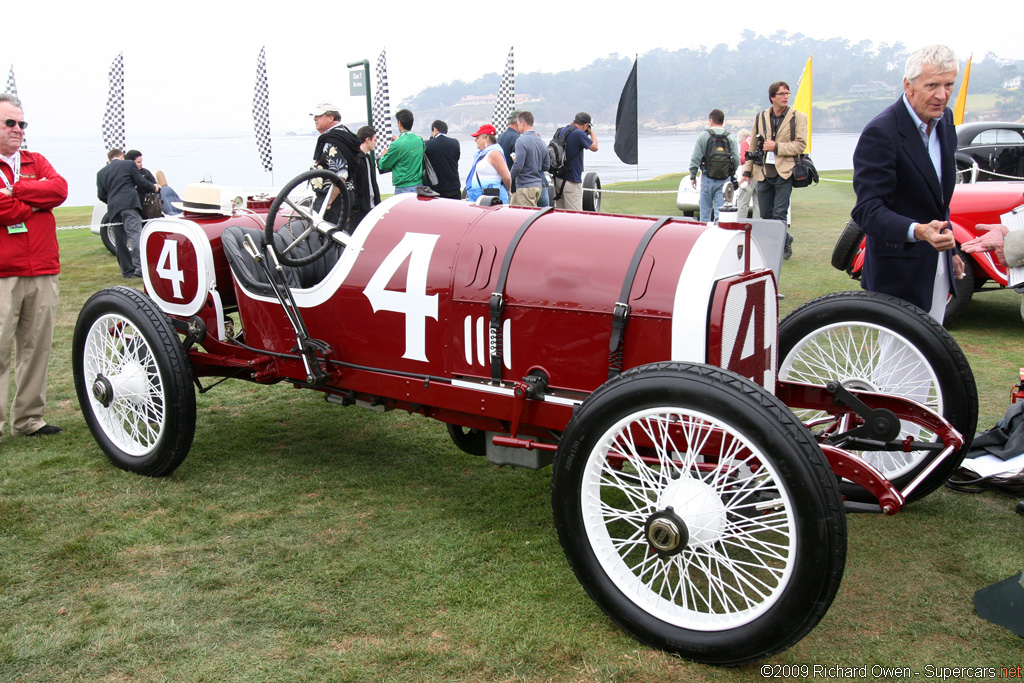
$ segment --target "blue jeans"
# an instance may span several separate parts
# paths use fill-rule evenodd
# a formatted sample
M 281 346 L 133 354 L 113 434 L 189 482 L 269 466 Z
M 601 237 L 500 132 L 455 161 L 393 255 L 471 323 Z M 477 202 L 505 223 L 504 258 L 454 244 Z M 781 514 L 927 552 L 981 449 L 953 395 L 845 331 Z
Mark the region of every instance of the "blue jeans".
M 717 219 L 720 208 L 724 205 L 723 192 L 724 185 L 731 179 L 714 179 L 710 178 L 706 175 L 702 175 L 699 199 L 700 215 L 701 222 L 710 222 Z
M 394 194 L 396 195 L 406 193 L 415 193 L 419 186 L 407 186 L 405 187 L 396 187 Z

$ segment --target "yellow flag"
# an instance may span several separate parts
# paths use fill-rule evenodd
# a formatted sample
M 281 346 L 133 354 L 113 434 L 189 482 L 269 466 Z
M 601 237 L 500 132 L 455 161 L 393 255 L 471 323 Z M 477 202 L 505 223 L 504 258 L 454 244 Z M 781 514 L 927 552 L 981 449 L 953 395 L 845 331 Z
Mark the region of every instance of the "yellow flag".
M 796 95 L 792 105 L 795 110 L 804 113 L 807 117 L 808 121 L 807 132 L 807 145 L 804 153 L 810 154 L 811 150 L 812 128 L 812 95 L 813 87 L 812 64 L 813 56 L 810 56 L 806 64 L 800 79 Z
M 960 89 L 957 96 L 953 119 L 955 125 L 959 125 L 963 123 L 967 94 L 968 84 L 971 68 L 972 54 L 968 59 Z

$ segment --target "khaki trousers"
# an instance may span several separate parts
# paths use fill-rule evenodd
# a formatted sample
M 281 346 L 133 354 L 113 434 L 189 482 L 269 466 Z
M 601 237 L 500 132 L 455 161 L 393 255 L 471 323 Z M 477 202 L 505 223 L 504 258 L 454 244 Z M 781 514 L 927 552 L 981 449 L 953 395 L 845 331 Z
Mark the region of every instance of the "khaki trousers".
M 569 182 L 556 178 L 553 180 L 553 186 L 552 190 L 558 190 L 562 189 L 564 181 L 564 188 L 561 199 L 555 200 L 554 204 L 555 208 L 559 208 L 579 211 L 583 211 L 583 194 L 582 183 Z M 556 195 L 552 194 L 552 197 Z
M 534 207 L 538 206 L 542 191 L 542 187 L 531 187 L 529 188 L 518 188 L 513 195 L 511 199 L 511 205 L 516 206 L 523 206 Z
M 16 435 L 34 432 L 46 424 L 42 417 L 45 411 L 47 366 L 51 349 L 59 295 L 58 274 L 29 277 L 0 277 L 0 371 L 0 435 L 6 423 L 6 412 L 9 389 L 12 352 L 16 349 L 15 378 L 16 392 L 11 408 L 11 432 Z

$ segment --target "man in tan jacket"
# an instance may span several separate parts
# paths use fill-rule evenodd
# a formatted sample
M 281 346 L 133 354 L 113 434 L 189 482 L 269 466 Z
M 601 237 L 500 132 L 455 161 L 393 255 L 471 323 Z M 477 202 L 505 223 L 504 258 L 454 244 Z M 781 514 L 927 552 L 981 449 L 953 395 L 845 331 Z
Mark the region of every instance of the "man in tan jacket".
M 780 220 L 787 223 L 792 189 L 792 173 L 797 156 L 806 150 L 808 123 L 806 115 L 789 107 L 790 88 L 786 82 L 779 81 L 772 84 L 769 89 L 770 107 L 756 115 L 751 129 L 755 142 L 747 152 L 747 159 L 743 167 L 742 188 L 752 180 L 758 183 L 756 187 L 761 218 Z M 787 232 L 784 259 L 792 256 L 792 236 Z

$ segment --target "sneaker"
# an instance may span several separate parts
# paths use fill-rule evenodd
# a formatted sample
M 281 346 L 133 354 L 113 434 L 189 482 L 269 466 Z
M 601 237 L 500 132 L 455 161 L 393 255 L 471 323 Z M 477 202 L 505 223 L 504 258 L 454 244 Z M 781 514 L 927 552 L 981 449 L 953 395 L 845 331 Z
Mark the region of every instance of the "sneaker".
M 55 425 L 46 424 L 31 433 L 24 434 L 29 437 L 39 436 L 48 436 L 57 434 L 63 431 L 61 428 Z
M 788 260 L 793 256 L 792 243 L 794 238 L 791 234 L 787 233 L 783 256 L 783 260 Z

